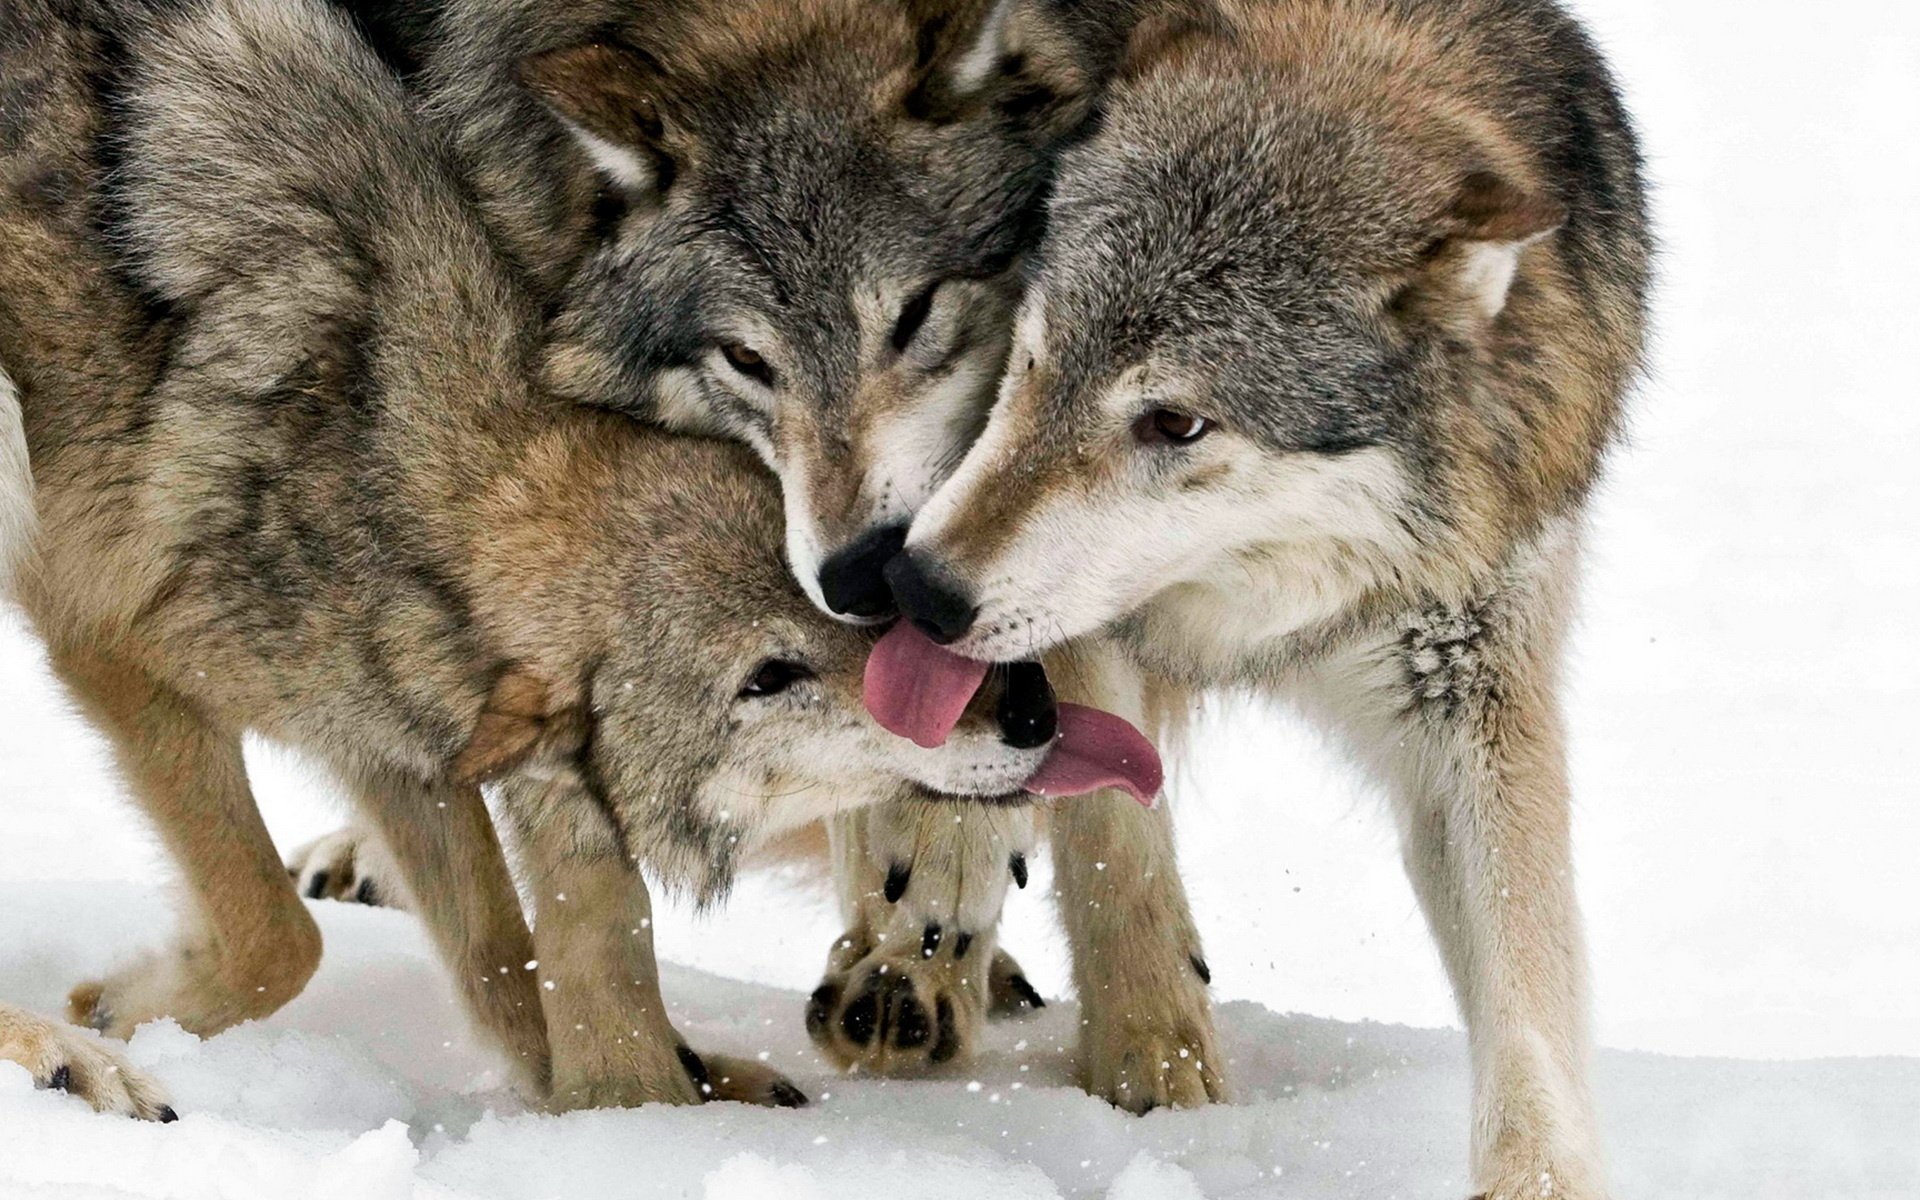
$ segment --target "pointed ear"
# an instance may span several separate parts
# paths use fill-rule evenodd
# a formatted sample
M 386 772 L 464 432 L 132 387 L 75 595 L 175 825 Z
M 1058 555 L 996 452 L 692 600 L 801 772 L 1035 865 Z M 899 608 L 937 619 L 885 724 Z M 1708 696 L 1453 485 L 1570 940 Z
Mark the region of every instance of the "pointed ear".
M 675 156 L 669 147 L 670 135 L 660 109 L 667 76 L 658 61 L 644 51 L 620 42 L 595 42 L 527 56 L 516 65 L 516 79 L 561 119 L 601 171 L 615 184 L 635 190 L 665 191 L 675 175 Z
M 1479 321 L 1491 321 L 1503 311 L 1523 253 L 1529 247 L 1551 236 L 1566 223 L 1566 209 L 1551 198 L 1534 195 L 1489 172 L 1474 172 L 1463 179 L 1453 203 L 1436 224 L 1437 237 L 1424 272 L 1434 298 Z
M 567 752 L 578 747 L 583 727 L 577 708 L 555 708 L 550 684 L 522 667 L 513 667 L 495 682 L 467 745 L 456 756 L 447 771 L 451 780 L 461 786 L 476 785 L 499 777 L 522 765 L 537 753 Z
M 1114 81 L 1137 75 L 1166 56 L 1228 30 L 1229 25 L 1210 0 L 1176 0 L 1171 5 L 1150 4 L 1145 0 L 1002 0 L 994 6 L 972 48 L 956 62 L 952 77 L 953 92 L 995 107 L 1011 119 L 1032 129 L 1042 141 L 1057 140 L 1083 132 L 1097 108 L 1100 92 Z

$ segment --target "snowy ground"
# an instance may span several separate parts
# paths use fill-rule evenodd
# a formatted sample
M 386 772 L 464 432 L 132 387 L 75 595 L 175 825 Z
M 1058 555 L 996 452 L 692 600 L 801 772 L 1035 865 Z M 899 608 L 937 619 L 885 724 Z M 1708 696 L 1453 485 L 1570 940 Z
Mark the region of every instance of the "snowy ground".
M 1840 0 L 1811 19 L 1801 6 L 1582 2 L 1626 80 L 1653 158 L 1666 251 L 1656 374 L 1596 519 L 1587 619 L 1575 649 L 1572 705 L 1580 877 L 1595 969 L 1598 1087 L 1620 1197 L 1920 1197 L 1920 783 L 1911 757 L 1920 715 L 1920 642 L 1910 630 L 1920 586 L 1920 413 L 1912 370 L 1920 263 L 1920 10 L 1888 0 Z M 1464 1181 L 1464 1072 L 1458 1034 L 1400 1027 L 1449 1025 L 1450 1003 L 1373 798 L 1282 717 L 1231 710 L 1213 722 L 1177 794 L 1183 858 L 1215 974 L 1240 1103 L 1129 1121 L 1066 1088 L 1069 1006 L 994 1032 L 987 1058 L 951 1080 L 911 1085 L 831 1080 L 808 1050 L 798 1016 L 836 926 L 825 903 L 778 880 L 754 880 L 715 918 L 663 911 L 657 925 L 681 1026 L 699 1046 L 768 1053 L 821 1101 L 802 1114 L 725 1109 L 530 1116 L 494 1084 L 406 917 L 322 904 L 330 957 L 310 992 L 274 1020 L 200 1044 L 164 1028 L 142 1032 L 133 1050 L 171 1086 L 185 1120 L 167 1129 L 97 1119 L 0 1066 L 0 1196 L 321 1198 L 660 1196 L 803 1200 L 855 1190 L 908 1197 L 1459 1197 Z M 89 734 L 60 713 L 29 642 L 0 627 L 0 999 L 51 1009 L 78 978 L 162 937 L 155 853 L 131 827 Z M 290 842 L 335 820 L 294 764 L 256 755 L 270 825 Z M 1040 878 L 1010 911 L 1008 941 L 1049 995 L 1068 977 Z
M 317 906 L 332 953 L 308 993 L 270 1020 L 202 1043 L 168 1025 L 144 1028 L 131 1043 L 135 1061 L 167 1079 L 184 1119 L 165 1127 L 95 1117 L 80 1100 L 34 1092 L 23 1071 L 0 1064 L 0 1197 L 183 1197 L 202 1200 L 656 1197 L 801 1200 L 856 1195 L 996 1200 L 1054 1197 L 1179 1200 L 1207 1197 L 1457 1197 L 1464 1194 L 1465 1073 L 1460 1037 L 1450 1033 L 1279 1015 L 1248 1001 L 1221 1010 L 1239 1102 L 1227 1109 L 1127 1118 L 1070 1086 L 1062 1043 L 1070 1043 L 1074 1018 L 1067 1005 L 996 1029 L 986 1055 L 947 1080 L 912 1083 L 838 1080 L 823 1070 L 799 1026 L 800 995 L 678 968 L 665 979 L 676 1022 L 696 1046 L 765 1053 L 817 1099 L 801 1113 L 734 1106 L 535 1116 L 498 1087 L 491 1060 L 459 1033 L 458 1007 L 415 924 L 404 915 L 330 903 Z M 1893 1059 L 1767 1064 L 1607 1052 L 1598 1080 L 1623 1196 L 1804 1200 L 1825 1196 L 1908 1198 L 1920 1193 L 1920 1061 Z M 102 966 L 143 945 L 148 933 L 127 915 L 152 909 L 153 892 L 132 884 L 0 886 L 7 921 L 0 942 L 0 995 L 52 1008 L 75 969 Z

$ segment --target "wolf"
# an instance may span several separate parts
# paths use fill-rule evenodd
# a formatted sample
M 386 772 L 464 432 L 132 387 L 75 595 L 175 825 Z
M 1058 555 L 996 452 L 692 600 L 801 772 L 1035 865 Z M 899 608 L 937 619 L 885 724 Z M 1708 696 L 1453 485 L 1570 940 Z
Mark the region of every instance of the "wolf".
M 665 5 L 624 0 L 340 0 L 393 66 L 407 74 L 425 117 L 445 133 L 493 236 L 549 316 L 543 379 L 553 395 L 682 431 L 726 437 L 750 446 L 782 480 L 788 561 L 819 608 L 856 624 L 887 620 L 894 610 L 882 571 L 903 543 L 907 523 L 978 435 L 1004 366 L 1027 254 L 1038 243 L 1055 155 L 1093 109 L 1095 89 L 1065 90 L 979 54 L 993 6 L 980 0 L 676 0 Z M 920 951 L 938 938 L 985 946 L 1039 836 L 1027 815 L 903 805 L 836 819 L 832 839 L 846 926 L 808 1010 L 809 1026 L 830 1056 L 870 1071 L 901 1073 L 930 1063 L 879 1038 L 860 1015 L 876 989 L 905 987 L 959 1012 L 964 1056 L 986 1009 L 1041 1002 L 1015 961 L 995 951 L 996 995 L 981 975 Z M 1176 871 L 1169 816 L 1108 796 L 1062 811 L 1049 827 L 1057 858 L 1110 862 L 1108 873 L 1063 872 L 1061 902 L 1082 999 L 1092 996 L 1081 1053 L 1090 1089 L 1132 1109 L 1203 1102 L 1222 1093 L 1199 937 Z M 1112 690 L 1064 698 L 1170 718 L 1185 709 L 1177 697 L 1142 701 L 1143 684 L 1120 656 L 1094 649 L 1108 660 L 1092 671 L 1052 666 L 1058 682 Z M 327 892 L 369 877 L 346 865 L 367 839 L 355 833 L 297 853 L 293 865 Z M 1051 717 L 1041 714 L 1033 736 L 1051 736 Z
M 1096 630 L 1108 632 L 1149 672 L 1195 688 L 1244 688 L 1286 697 L 1331 731 L 1393 799 L 1405 858 L 1468 1027 L 1474 1078 L 1472 1176 L 1484 1197 L 1603 1195 L 1588 1089 L 1583 952 L 1571 873 L 1568 788 L 1557 668 L 1577 580 L 1583 515 L 1641 366 L 1652 250 L 1646 196 L 1633 129 L 1603 61 L 1577 23 L 1549 0 L 1185 0 L 1097 7 L 1014 0 L 995 26 L 997 54 L 1067 91 L 1104 72 L 1096 129 L 1063 155 L 1008 374 L 982 438 L 915 519 L 903 554 L 885 569 L 901 608 L 942 652 L 990 661 L 1028 655 Z
M 534 383 L 539 310 L 516 286 L 433 136 L 410 120 L 403 91 L 342 17 L 313 0 L 195 0 L 165 5 L 24 0 L 1 15 L 0 345 L 31 466 L 36 529 L 14 589 L 66 688 L 111 744 L 125 781 L 185 874 L 193 918 L 180 942 L 71 993 L 70 1019 L 117 1037 L 161 1015 L 202 1036 L 271 1013 L 300 992 L 320 960 L 320 934 L 277 857 L 249 792 L 239 738 L 248 729 L 312 752 L 333 767 L 389 853 L 477 1022 L 551 1108 L 733 1098 L 783 1106 L 805 1102 L 793 1084 L 757 1064 L 695 1053 L 673 1031 L 659 993 L 643 870 L 706 903 L 723 898 L 742 859 L 773 835 L 866 803 L 904 798 L 1017 806 L 1053 751 L 1006 735 L 1022 681 L 1003 679 L 940 750 L 905 747 L 861 710 L 861 678 L 874 633 L 819 614 L 785 569 L 779 490 L 743 448 L 664 433 L 553 399 Z M 0 1052 L 102 1106 L 167 1119 L 159 1089 L 78 1031 L 10 1009 L 0 1011 Z M 530 935 L 480 788 L 492 785 L 535 904 Z M 938 1045 L 950 1022 L 896 997 L 889 1013 Z M 27 495 L 25 475 L 9 474 L 5 496 Z

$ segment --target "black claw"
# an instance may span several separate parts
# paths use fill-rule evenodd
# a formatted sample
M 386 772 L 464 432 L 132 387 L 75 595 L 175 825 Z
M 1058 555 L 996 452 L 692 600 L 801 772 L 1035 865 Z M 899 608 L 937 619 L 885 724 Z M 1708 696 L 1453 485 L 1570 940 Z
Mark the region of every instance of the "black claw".
M 866 1046 L 873 1040 L 879 1021 L 879 1003 L 872 989 L 868 989 L 847 1006 L 841 1017 L 841 1028 L 846 1037 L 856 1045 Z
M 1008 985 L 1024 1002 L 1034 1009 L 1040 1009 L 1047 1006 L 1043 998 L 1023 974 L 1015 974 L 1009 978 Z
M 703 1059 L 693 1050 L 684 1043 L 677 1047 L 678 1058 L 702 1097 L 712 1095 L 712 1088 L 710 1072 Z
M 1028 883 L 1028 868 L 1025 853 L 1015 851 L 1009 858 L 1009 869 L 1017 887 L 1025 889 Z
M 64 1092 L 70 1089 L 72 1081 L 72 1073 L 69 1065 L 63 1064 L 53 1070 L 49 1077 L 46 1086 L 51 1089 Z
M 973 939 L 973 934 L 963 931 L 956 936 L 954 946 L 954 952 L 956 960 L 964 959 L 969 952 Z
M 805 1022 L 809 1033 L 817 1039 L 828 1023 L 841 994 L 840 986 L 833 983 L 823 983 L 811 995 L 806 1011 Z
M 924 928 L 921 949 L 923 958 L 932 958 L 937 952 L 942 941 L 943 931 L 941 926 L 936 922 L 931 922 Z
M 159 1123 L 172 1123 L 179 1120 L 177 1112 L 170 1106 L 162 1106 L 158 1114 L 157 1119 Z
M 1211 971 L 1206 961 L 1199 954 L 1191 954 L 1190 961 L 1194 969 L 1204 984 L 1210 985 L 1212 981 Z
M 809 1097 L 789 1081 L 781 1079 L 775 1081 L 770 1088 L 770 1097 L 778 1107 L 793 1109 L 805 1107 L 810 1103 Z
M 322 870 L 315 872 L 310 881 L 305 893 L 308 898 L 317 900 L 324 898 L 330 879 L 330 872 Z
M 890 868 L 884 886 L 884 897 L 891 903 L 897 903 L 905 893 L 909 885 L 912 869 L 910 865 L 895 863 Z
M 376 888 L 371 878 L 363 878 L 354 892 L 354 901 L 360 904 L 370 906 L 378 906 L 379 900 Z
M 925 1006 L 909 991 L 901 998 L 894 1011 L 893 1020 L 894 1033 L 893 1042 L 900 1049 L 915 1049 L 925 1045 L 934 1038 L 935 1030 Z
M 944 995 L 936 1001 L 936 1021 L 938 1028 L 938 1036 L 930 1056 L 932 1063 L 944 1063 L 950 1061 L 958 1054 L 960 1047 L 959 1031 L 950 1001 Z

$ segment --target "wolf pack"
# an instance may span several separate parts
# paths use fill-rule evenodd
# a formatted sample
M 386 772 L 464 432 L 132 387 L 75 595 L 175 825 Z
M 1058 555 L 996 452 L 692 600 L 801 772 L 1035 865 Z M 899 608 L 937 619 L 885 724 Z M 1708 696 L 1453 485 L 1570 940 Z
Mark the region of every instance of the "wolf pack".
M 323 954 L 308 898 L 391 904 L 418 913 L 477 1027 L 549 1110 L 722 1100 L 797 1107 L 806 1095 L 763 1062 L 681 1040 L 660 997 L 648 887 L 719 903 L 740 872 L 786 856 L 829 862 L 845 926 L 799 1019 L 836 1068 L 908 1076 L 966 1061 L 990 1019 L 1046 1003 L 996 934 L 1003 904 L 1045 842 L 1081 1016 L 1074 1060 L 1087 1091 L 1131 1112 L 1228 1102 L 1232 1080 L 1210 1018 L 1208 969 L 1159 792 L 1195 707 L 1220 691 L 1278 697 L 1323 729 L 1384 794 L 1470 1040 L 1472 1190 L 1489 1199 L 1601 1197 L 1557 667 L 1574 605 L 1585 511 L 1640 369 L 1652 248 L 1638 150 L 1616 89 L 1588 35 L 1552 0 L 9 0 L 0 10 L 0 577 L 185 881 L 184 932 L 105 978 L 75 985 L 64 1021 L 0 1004 L 0 1056 L 105 1111 L 170 1121 L 167 1094 L 109 1041 L 163 1016 L 204 1037 L 272 1013 L 302 991 Z M 282 859 L 257 811 L 241 750 L 254 733 L 324 761 L 352 801 L 352 826 Z

